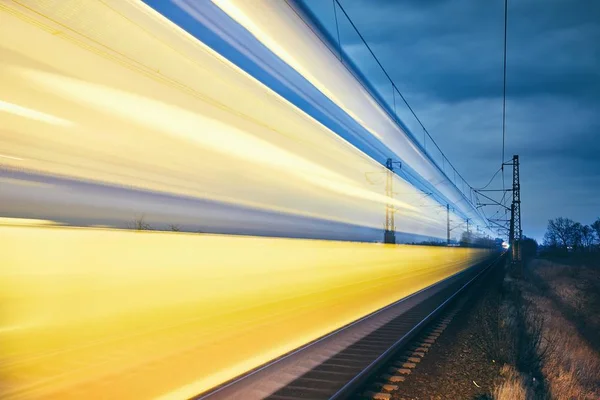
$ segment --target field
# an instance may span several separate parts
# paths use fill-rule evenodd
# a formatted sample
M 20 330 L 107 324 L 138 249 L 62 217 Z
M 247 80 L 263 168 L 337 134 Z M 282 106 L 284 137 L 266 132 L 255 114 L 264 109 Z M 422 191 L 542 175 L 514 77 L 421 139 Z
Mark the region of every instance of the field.
M 521 279 L 505 279 L 505 288 L 510 294 L 504 304 L 515 312 L 507 314 L 508 325 L 513 326 L 511 340 L 516 341 L 514 362 L 505 364 L 501 372 L 502 377 L 494 392 L 494 398 L 501 400 L 526 398 L 555 399 L 600 399 L 600 337 L 597 333 L 600 328 L 600 260 L 592 255 L 578 255 L 570 258 L 535 259 L 528 264 Z

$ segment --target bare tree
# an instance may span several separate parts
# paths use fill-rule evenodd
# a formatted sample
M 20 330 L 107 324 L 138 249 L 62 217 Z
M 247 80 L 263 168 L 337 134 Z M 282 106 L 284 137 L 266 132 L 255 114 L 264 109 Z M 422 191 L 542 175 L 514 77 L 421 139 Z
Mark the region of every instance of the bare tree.
M 136 230 L 151 230 L 151 226 L 145 222 L 144 217 L 144 215 L 139 216 L 141 217 L 137 217 L 132 221 L 127 224 L 127 229 Z
M 591 227 L 595 232 L 597 242 L 600 246 L 600 218 L 598 218 L 595 222 L 591 224 Z
M 595 239 L 594 229 L 588 225 L 585 225 L 581 227 L 581 238 L 582 244 L 584 248 L 590 250 L 592 247 L 594 243 Z
M 583 227 L 580 222 L 575 222 L 572 227 L 571 230 L 570 238 L 571 242 L 570 244 L 575 252 L 577 250 L 580 248 L 584 247 L 583 244 Z
M 543 242 L 544 246 L 554 248 L 559 247 L 559 240 L 555 231 L 550 229 L 547 229 L 546 233 L 545 231 Z
M 552 247 L 560 247 L 567 252 L 568 248 L 576 245 L 578 235 L 577 231 L 581 229 L 577 226 L 581 225 L 568 218 L 559 217 L 554 220 L 549 220 L 547 230 L 544 239 L 545 245 Z
M 175 224 L 170 224 L 169 227 L 170 230 L 176 232 L 177 232 L 181 231 L 181 229 L 179 225 Z

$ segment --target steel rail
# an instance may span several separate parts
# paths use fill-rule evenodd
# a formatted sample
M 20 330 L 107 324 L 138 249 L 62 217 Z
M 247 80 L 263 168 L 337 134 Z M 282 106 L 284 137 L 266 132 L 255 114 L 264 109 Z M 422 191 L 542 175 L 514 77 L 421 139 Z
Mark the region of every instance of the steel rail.
M 485 268 L 463 285 L 455 292 L 410 330 L 400 338 L 389 348 L 375 360 L 361 371 L 361 373 L 356 376 L 330 398 L 332 400 L 344 399 L 348 397 L 366 380 L 370 377 L 373 372 L 377 371 L 379 367 L 383 365 L 403 346 L 407 344 L 409 340 L 413 338 L 417 333 L 435 317 L 453 300 L 477 279 L 487 272 L 506 254 L 504 253 L 493 261 Z
M 397 351 L 412 338 L 446 306 L 476 280 L 491 268 L 503 257 L 504 253 L 498 257 L 482 262 L 395 302 L 339 329 L 207 392 L 194 396 L 194 400 L 207 400 L 241 398 L 248 400 L 268 398 L 273 400 L 314 399 L 343 399 L 351 396 L 355 390 Z

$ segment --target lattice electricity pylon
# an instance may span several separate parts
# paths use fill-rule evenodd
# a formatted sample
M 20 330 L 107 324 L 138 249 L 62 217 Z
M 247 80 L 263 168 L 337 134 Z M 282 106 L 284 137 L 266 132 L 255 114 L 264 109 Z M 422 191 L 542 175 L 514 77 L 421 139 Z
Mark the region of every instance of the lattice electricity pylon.
M 514 155 L 511 164 L 513 167 L 513 200 L 511 206 L 510 235 L 510 242 L 512 250 L 512 263 L 519 263 L 522 261 L 521 248 L 522 233 L 520 203 L 521 205 L 520 194 L 520 182 L 519 159 L 519 155 Z
M 386 162 L 387 173 L 386 174 L 386 195 L 390 200 L 387 204 L 386 207 L 384 234 L 384 243 L 395 244 L 396 240 L 395 234 L 396 230 L 394 215 L 396 211 L 391 199 L 394 197 L 393 186 L 394 165 L 398 165 L 400 169 L 402 165 L 400 161 L 394 161 L 389 157 Z
M 450 236 L 451 232 L 450 223 L 450 208 L 449 204 L 446 205 L 447 217 L 447 246 L 450 246 Z
M 514 155 L 511 161 L 502 162 L 502 170 L 507 166 L 513 166 L 513 184 L 511 189 L 474 189 L 475 193 L 487 199 L 490 203 L 482 203 L 478 202 L 478 207 L 491 206 L 498 206 L 505 210 L 505 216 L 510 211 L 510 218 L 498 219 L 488 218 L 488 221 L 499 229 L 499 232 L 503 232 L 507 233 L 511 250 L 511 261 L 514 263 L 520 263 L 522 259 L 521 252 L 522 229 L 521 225 L 520 198 L 520 182 L 519 159 L 519 155 Z M 498 201 L 481 192 L 504 192 L 502 199 Z M 507 192 L 512 192 L 512 201 L 510 207 L 504 204 Z
M 384 173 L 386 175 L 385 180 L 385 195 L 391 200 L 386 204 L 384 230 L 384 243 L 388 243 L 395 244 L 396 241 L 395 236 L 396 231 L 394 214 L 399 211 L 394 207 L 392 200 L 395 194 L 393 190 L 393 186 L 394 166 L 397 165 L 400 169 L 403 164 L 399 161 L 394 161 L 390 158 L 388 158 L 384 169 L 383 167 L 381 172 L 377 171 L 369 172 L 365 172 L 365 179 L 371 184 L 378 184 L 382 182 L 376 182 L 370 178 L 370 176 Z

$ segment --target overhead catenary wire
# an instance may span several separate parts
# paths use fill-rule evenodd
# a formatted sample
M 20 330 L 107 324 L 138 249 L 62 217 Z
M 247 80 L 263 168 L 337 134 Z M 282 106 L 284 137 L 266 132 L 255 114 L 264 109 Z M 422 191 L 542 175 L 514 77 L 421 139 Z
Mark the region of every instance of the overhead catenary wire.
M 506 124 L 506 115 L 507 69 L 507 38 L 508 16 L 508 0 L 504 0 L 504 19 L 503 42 L 503 67 L 502 100 L 502 123 L 501 164 L 500 168 L 496 170 L 487 184 L 481 188 L 472 188 L 475 192 L 478 198 L 477 190 L 484 190 L 491 184 L 500 171 L 501 172 L 502 184 L 502 190 L 504 193 L 501 200 L 498 203 L 503 205 L 504 207 L 498 210 L 494 215 L 503 210 L 504 211 L 505 218 L 508 212 L 505 202 L 509 202 L 506 196 L 507 192 L 505 181 L 504 166 L 511 161 L 505 161 Z M 485 215 L 482 208 L 481 212 Z M 477 202 L 479 204 L 479 198 Z
M 472 187 L 472 189 L 476 191 L 479 190 L 483 190 L 487 188 L 492 182 L 493 180 L 501 170 L 503 168 L 499 168 L 493 175 L 492 177 L 486 185 L 480 188 L 476 188 Z
M 502 175 L 503 189 L 505 188 L 504 171 L 505 147 L 506 121 L 506 98 L 507 56 L 507 33 L 508 11 L 508 0 L 504 0 L 504 30 L 503 53 L 503 92 L 502 115 L 502 154 L 501 159 L 502 165 L 501 167 L 502 171 Z
M 386 77 L 392 86 L 392 87 L 398 94 L 426 135 L 431 141 L 440 153 L 444 159 L 464 183 L 467 183 L 467 187 L 471 188 L 464 177 L 458 171 L 441 149 L 422 122 L 399 89 L 398 88 L 369 45 L 349 15 L 341 4 L 339 0 L 334 0 L 334 13 L 336 26 L 336 30 L 338 34 L 338 45 L 341 53 L 341 43 L 339 35 L 339 25 L 337 17 L 337 13 L 335 9 L 336 4 L 340 9 L 371 55 Z M 424 148 L 426 146 L 426 142 L 424 140 Z M 455 186 L 458 190 L 458 186 L 454 183 Z M 463 196 L 464 194 L 464 188 L 463 190 Z
M 340 61 L 343 63 L 342 50 L 340 37 L 339 26 L 338 21 L 336 7 L 336 3 L 335 5 L 336 0 L 332 0 L 333 9 L 336 27 L 338 46 L 338 53 Z

